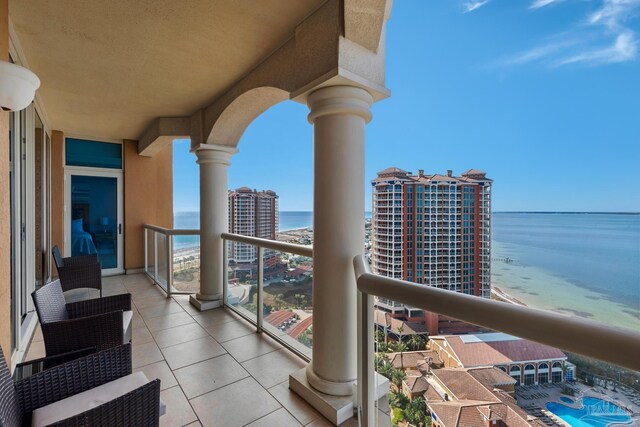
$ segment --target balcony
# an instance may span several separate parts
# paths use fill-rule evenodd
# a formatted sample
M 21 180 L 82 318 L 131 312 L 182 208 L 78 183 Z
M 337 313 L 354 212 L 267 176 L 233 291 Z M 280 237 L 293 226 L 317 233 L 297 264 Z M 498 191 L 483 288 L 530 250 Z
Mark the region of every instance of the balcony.
M 175 295 L 170 298 L 144 274 L 107 277 L 103 283 L 105 296 L 131 292 L 134 306 L 133 327 L 133 357 L 134 371 L 143 371 L 148 378 L 161 378 L 161 399 L 167 404 L 167 414 L 160 418 L 160 426 L 195 426 L 199 425 L 250 426 L 309 426 L 313 427 L 332 426 L 330 422 L 287 387 L 289 374 L 307 365 L 305 361 L 265 334 L 256 332 L 256 327 L 230 309 L 223 309 L 201 312 L 191 306 L 186 295 Z M 27 355 L 27 361 L 45 356 L 41 333 L 37 329 Z M 390 415 L 380 412 L 380 426 L 390 425 Z M 357 426 L 357 420 L 353 419 L 345 426 Z

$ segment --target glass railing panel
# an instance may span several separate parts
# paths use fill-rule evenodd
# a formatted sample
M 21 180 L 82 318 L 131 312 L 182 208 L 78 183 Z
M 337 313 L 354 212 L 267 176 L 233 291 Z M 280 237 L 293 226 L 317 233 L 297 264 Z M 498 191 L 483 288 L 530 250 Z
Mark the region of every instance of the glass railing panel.
M 156 256 L 154 238 L 156 232 L 152 230 L 145 229 L 146 237 L 146 246 L 147 244 L 146 253 L 147 258 L 146 261 L 146 273 L 155 279 L 155 260 Z
M 313 259 L 304 256 L 269 250 L 265 250 L 264 265 L 264 317 L 263 328 L 268 332 L 276 336 L 287 345 L 293 348 L 306 357 L 311 358 L 311 352 L 313 341 L 313 317 L 312 302 L 313 280 Z
M 161 233 L 156 233 L 157 243 L 156 247 L 157 253 L 157 263 L 156 267 L 157 275 L 155 279 L 158 284 L 162 288 L 166 291 L 168 282 L 168 266 L 167 262 L 168 244 L 168 236 Z
M 200 288 L 200 235 L 174 235 L 172 248 L 173 276 L 173 282 L 172 293 L 197 293 Z
M 231 241 L 225 241 L 225 249 L 227 252 L 227 297 L 226 304 L 243 316 L 255 323 L 257 322 L 257 293 L 258 267 L 256 258 L 258 251 L 257 247 L 248 244 Z

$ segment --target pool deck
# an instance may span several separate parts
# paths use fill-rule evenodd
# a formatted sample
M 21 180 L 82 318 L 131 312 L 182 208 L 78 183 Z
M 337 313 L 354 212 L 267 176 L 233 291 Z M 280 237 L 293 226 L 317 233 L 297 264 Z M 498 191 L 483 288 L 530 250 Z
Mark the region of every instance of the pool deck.
M 589 387 L 578 382 L 570 384 L 570 387 L 577 391 L 576 396 L 567 396 L 561 393 L 564 384 L 552 384 L 532 386 L 521 386 L 517 388 L 516 394 L 518 405 L 531 414 L 538 416 L 542 413 L 545 418 L 549 418 L 547 425 L 565 426 L 572 427 L 559 417 L 546 409 L 546 403 L 551 402 L 557 402 L 576 409 L 580 408 L 581 404 L 576 401 L 583 397 L 594 397 L 613 402 L 617 405 L 627 409 L 632 418 L 632 425 L 640 425 L 640 406 L 636 403 L 628 396 L 629 390 L 620 390 L 613 392 L 611 388 L 605 389 L 601 387 Z M 575 401 L 572 405 L 562 401 L 559 397 L 568 397 Z M 637 402 L 638 392 L 634 398 Z

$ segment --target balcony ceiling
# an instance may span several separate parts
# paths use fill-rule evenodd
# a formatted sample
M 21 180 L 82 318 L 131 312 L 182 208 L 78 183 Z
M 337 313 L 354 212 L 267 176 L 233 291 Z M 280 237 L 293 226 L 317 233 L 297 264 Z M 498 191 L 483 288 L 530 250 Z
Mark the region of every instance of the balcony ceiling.
M 247 1 L 209 0 L 136 0 L 83 1 L 79 0 L 10 0 L 10 17 L 26 63 L 43 81 L 39 93 L 50 127 L 72 135 L 120 139 L 138 139 L 148 125 L 157 117 L 190 115 L 218 97 L 231 85 L 267 57 L 293 34 L 296 25 L 327 0 L 269 0 Z

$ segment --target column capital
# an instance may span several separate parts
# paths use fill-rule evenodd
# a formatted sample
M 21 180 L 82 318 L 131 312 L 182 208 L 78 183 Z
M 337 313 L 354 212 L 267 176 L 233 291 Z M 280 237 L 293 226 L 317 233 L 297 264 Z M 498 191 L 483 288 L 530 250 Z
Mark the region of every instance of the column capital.
M 309 122 L 313 124 L 317 118 L 328 115 L 356 115 L 362 117 L 367 124 L 372 118 L 370 110 L 373 100 L 372 95 L 367 91 L 361 88 L 353 86 L 328 86 L 316 90 L 309 94 L 307 99 L 307 103 L 310 109 L 308 117 Z
M 195 152 L 197 159 L 197 164 L 202 164 L 213 163 L 222 164 L 228 166 L 231 164 L 230 160 L 232 155 L 238 153 L 238 149 L 234 147 L 225 146 L 210 144 L 200 144 L 190 151 Z

